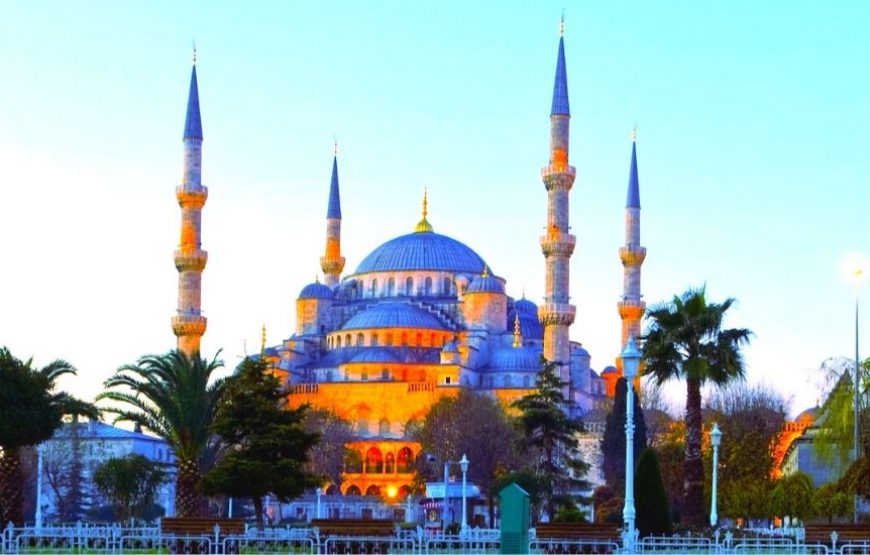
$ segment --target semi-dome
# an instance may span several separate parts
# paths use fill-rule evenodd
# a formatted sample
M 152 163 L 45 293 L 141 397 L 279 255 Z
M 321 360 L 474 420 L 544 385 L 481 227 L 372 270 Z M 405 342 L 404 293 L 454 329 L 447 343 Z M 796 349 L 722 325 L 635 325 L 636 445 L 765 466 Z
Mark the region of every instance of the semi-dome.
M 353 316 L 342 326 L 342 330 L 370 329 L 379 328 L 424 328 L 441 330 L 445 328 L 433 315 L 417 307 L 407 303 L 393 302 L 382 302 Z
M 333 290 L 329 287 L 319 282 L 315 282 L 307 285 L 303 288 L 299 295 L 298 299 L 332 299 L 334 296 Z
M 466 245 L 450 237 L 432 232 L 416 232 L 395 238 L 381 245 L 364 258 L 357 268 L 356 274 L 397 271 L 421 271 L 425 270 L 459 272 L 475 274 L 482 272 L 486 264 L 482 258 Z
M 483 293 L 491 293 L 504 294 L 504 287 L 501 281 L 485 272 L 484 274 L 475 278 L 469 285 L 464 294 Z
M 490 361 L 490 371 L 536 371 L 540 370 L 541 364 L 541 353 L 539 350 L 527 347 L 520 347 L 514 348 L 510 348 L 500 349 L 494 352 Z
M 392 353 L 390 349 L 382 347 L 377 348 L 369 348 L 363 349 L 350 360 L 351 363 L 393 363 L 400 362 L 399 358 Z

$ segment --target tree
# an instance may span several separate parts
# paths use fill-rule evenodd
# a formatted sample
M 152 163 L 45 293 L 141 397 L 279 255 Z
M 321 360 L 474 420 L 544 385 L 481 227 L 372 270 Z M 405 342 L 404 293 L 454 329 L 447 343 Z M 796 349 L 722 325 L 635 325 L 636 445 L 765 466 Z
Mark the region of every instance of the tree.
M 575 434 L 583 430 L 582 422 L 569 417 L 565 411 L 571 403 L 562 395 L 564 384 L 559 378 L 556 363 L 544 360 L 536 381 L 536 390 L 514 402 L 512 406 L 520 411 L 518 422 L 522 437 L 521 445 L 534 459 L 533 469 L 546 485 L 544 499 L 544 509 L 551 521 L 560 507 L 574 505 L 577 500 L 576 491 L 588 488 L 588 483 L 582 479 L 589 467 L 581 458 L 577 450 L 578 442 Z
M 740 381 L 720 390 L 711 397 L 707 404 L 709 409 L 716 413 L 716 420 L 724 436 L 719 451 L 719 482 L 720 514 L 733 517 L 751 517 L 743 511 L 747 508 L 745 496 L 746 484 L 753 481 L 772 481 L 777 472 L 776 446 L 786 420 L 788 404 L 780 393 L 764 385 L 748 385 Z
M 132 454 L 122 458 L 111 458 L 97 468 L 93 476 L 94 483 L 100 492 L 112 505 L 115 518 L 121 522 L 125 522 L 135 517 L 141 517 L 153 506 L 156 493 L 159 487 L 166 480 L 166 474 L 159 465 L 138 454 Z
M 796 517 L 802 521 L 813 515 L 813 486 L 811 478 L 806 473 L 799 472 L 782 478 L 776 484 L 771 495 L 772 510 L 775 515 L 783 517 L 787 516 Z
M 663 484 L 657 456 L 654 449 L 645 449 L 641 455 L 637 465 L 634 488 L 636 512 L 636 525 L 642 537 L 653 535 L 670 535 L 672 531 L 668 501 Z
M 814 491 L 812 504 L 814 515 L 822 517 L 827 519 L 828 523 L 832 523 L 835 518 L 842 517 L 847 517 L 852 515 L 854 508 L 853 498 L 848 494 L 842 491 L 836 483 L 829 483 L 821 486 Z
M 735 301 L 730 297 L 720 304 L 707 302 L 704 288 L 695 290 L 691 289 L 669 302 L 654 307 L 647 313 L 648 329 L 643 338 L 643 360 L 646 372 L 658 385 L 673 379 L 685 379 L 687 385 L 683 515 L 688 526 L 698 528 L 705 526 L 703 485 L 704 477 L 701 455 L 702 423 L 701 406 L 701 388 L 707 381 L 721 386 L 735 379 L 743 378 L 745 371 L 741 347 L 747 344 L 752 334 L 749 330 L 741 328 L 721 329 L 725 315 Z
M 176 491 L 176 509 L 179 517 L 202 516 L 206 509 L 206 502 L 198 487 L 204 467 L 215 446 L 211 429 L 224 389 L 225 379 L 213 379 L 213 373 L 224 365 L 216 357 L 209 361 L 195 352 L 191 357 L 178 349 L 162 355 L 145 355 L 134 364 L 121 366 L 103 385 L 107 388 L 96 399 L 112 401 L 121 405 L 108 407 L 103 410 L 116 415 L 115 422 L 128 421 L 150 431 L 162 439 L 172 448 L 177 460 Z
M 306 432 L 304 428 L 304 417 L 307 406 L 292 410 L 285 407 L 287 394 L 282 391 L 278 378 L 268 373 L 264 361 L 247 358 L 240 364 L 235 373 L 227 382 L 225 396 L 212 427 L 213 431 L 230 447 L 229 453 L 203 476 L 202 487 L 206 493 L 250 498 L 254 503 L 257 525 L 263 529 L 263 497 L 273 495 L 283 503 L 301 494 L 305 489 L 320 485 L 324 477 L 311 474 L 308 469 L 308 453 L 318 440 L 318 434 Z
M 62 417 L 66 414 L 79 414 L 97 418 L 96 410 L 91 404 L 80 401 L 63 392 L 55 392 L 55 381 L 61 376 L 76 373 L 76 369 L 69 363 L 63 360 L 56 360 L 41 369 L 32 368 L 32 359 L 22 361 L 11 354 L 4 346 L 0 351 L 0 447 L 4 455 L 0 459 L 0 523 L 12 522 L 16 524 L 23 524 L 23 495 L 22 486 L 24 482 L 20 458 L 23 447 L 35 445 L 49 438 L 62 423 Z
M 613 489 L 615 495 L 624 496 L 626 441 L 625 428 L 626 416 L 627 383 L 625 378 L 619 378 L 616 384 L 615 396 L 610 413 L 607 415 L 605 429 L 601 442 L 601 447 L 603 455 L 603 472 L 606 483 Z M 634 460 L 638 461 L 641 453 L 647 448 L 647 430 L 644 416 L 637 393 L 635 391 L 633 420 L 635 425 L 633 447 Z
M 307 432 L 319 434 L 319 440 L 310 451 L 310 471 L 314 474 L 323 476 L 340 490 L 343 479 L 343 474 L 353 459 L 358 458 L 358 452 L 346 446 L 355 438 L 351 424 L 334 413 L 323 409 L 307 410 L 305 417 L 305 428 Z
M 457 461 L 465 454 L 470 462 L 468 470 L 468 480 L 479 486 L 488 503 L 490 522 L 494 522 L 494 512 L 495 500 L 501 488 L 497 488 L 497 480 L 500 476 L 519 467 L 515 447 L 518 437 L 512 422 L 498 402 L 489 398 L 480 396 L 466 390 L 461 390 L 457 397 L 443 397 L 432 406 L 423 421 L 410 427 L 414 438 L 421 443 L 423 452 L 434 455 L 438 463 L 445 461 Z M 428 468 L 433 478 L 438 474 L 434 468 Z M 417 468 L 425 472 L 421 463 Z

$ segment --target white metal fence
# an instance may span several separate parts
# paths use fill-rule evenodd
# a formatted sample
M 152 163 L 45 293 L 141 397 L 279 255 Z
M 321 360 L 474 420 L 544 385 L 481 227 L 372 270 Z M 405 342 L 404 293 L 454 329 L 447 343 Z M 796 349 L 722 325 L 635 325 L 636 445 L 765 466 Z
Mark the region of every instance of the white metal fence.
M 262 531 L 251 528 L 242 534 L 222 534 L 217 526 L 211 534 L 193 535 L 175 535 L 162 532 L 159 527 L 124 528 L 116 525 L 74 525 L 15 528 L 11 524 L 0 532 L 0 555 L 37 553 L 122 555 L 129 554 L 177 553 L 211 555 L 229 555 L 279 553 L 309 554 L 404 553 L 415 555 L 435 555 L 445 553 L 467 553 L 486 554 L 499 552 L 501 544 L 498 530 L 471 530 L 461 535 L 426 534 L 421 530 L 398 530 L 391 536 L 321 536 L 316 528 L 272 528 Z M 721 555 L 763 554 L 850 555 L 870 555 L 870 538 L 841 542 L 835 531 L 827 543 L 806 543 L 803 534 L 749 534 L 739 538 L 730 533 L 712 536 L 682 536 L 648 537 L 637 540 L 634 552 L 652 554 L 679 553 Z M 626 553 L 622 540 L 537 538 L 531 530 L 529 547 L 532 554 L 597 554 Z

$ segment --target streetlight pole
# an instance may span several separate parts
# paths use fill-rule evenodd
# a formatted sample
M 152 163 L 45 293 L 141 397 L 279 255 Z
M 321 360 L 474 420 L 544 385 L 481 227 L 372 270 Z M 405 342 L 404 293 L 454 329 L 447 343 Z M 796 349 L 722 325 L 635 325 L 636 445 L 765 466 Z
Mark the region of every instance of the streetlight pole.
M 854 388 L 853 441 L 853 461 L 857 461 L 860 457 L 861 453 L 859 422 L 860 388 L 861 384 L 860 377 L 859 328 L 859 296 L 861 280 L 865 277 L 867 262 L 863 255 L 854 255 L 847 260 L 844 269 L 855 288 L 855 364 L 854 379 L 853 384 Z M 859 517 L 860 497 L 856 494 L 854 500 L 854 522 L 859 523 Z
M 465 454 L 463 454 L 462 458 L 459 462 L 462 473 L 462 509 L 461 532 L 463 536 L 467 530 L 467 495 L 466 491 L 467 481 L 467 474 L 469 463 L 470 462 L 467 458 Z
M 450 461 L 444 461 L 444 472 L 443 476 L 444 480 L 443 484 L 444 484 L 443 506 L 442 517 L 442 533 L 446 535 L 447 524 L 448 502 L 448 473 Z
M 623 513 L 625 530 L 624 543 L 625 552 L 634 553 L 635 527 L 634 480 L 634 455 L 633 451 L 634 435 L 633 409 L 634 401 L 633 381 L 636 376 L 639 363 L 640 355 L 635 345 L 633 337 L 630 337 L 622 353 L 623 376 L 627 383 L 625 432 L 626 436 L 625 471 L 625 501 Z
M 711 438 L 711 442 L 713 449 L 712 487 L 711 494 L 711 503 L 710 522 L 711 526 L 715 527 L 718 521 L 717 506 L 717 490 L 718 468 L 718 451 L 721 443 L 722 433 L 717 424 L 715 422 L 713 428 L 710 434 Z
M 43 524 L 42 503 L 42 486 L 43 460 L 42 445 L 41 443 L 37 445 L 37 462 L 36 495 L 35 522 L 35 526 L 37 530 L 41 530 Z

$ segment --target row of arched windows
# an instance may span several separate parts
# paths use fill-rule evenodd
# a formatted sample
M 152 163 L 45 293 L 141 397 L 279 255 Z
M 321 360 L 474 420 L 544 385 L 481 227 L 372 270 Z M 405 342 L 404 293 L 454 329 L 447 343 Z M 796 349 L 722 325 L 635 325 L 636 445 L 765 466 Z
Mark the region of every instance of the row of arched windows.
M 370 496 L 381 496 L 381 489 L 376 485 L 370 485 L 366 490 L 365 495 Z M 411 489 L 409 485 L 404 485 L 399 488 L 397 497 L 400 499 L 407 497 L 411 493 Z M 346 488 L 345 495 L 361 495 L 361 489 L 356 485 L 351 485 Z M 328 495 L 340 494 L 338 487 L 333 484 L 326 491 L 327 496 Z
M 411 464 L 413 460 L 413 453 L 409 447 L 403 447 L 396 453 L 389 452 L 384 455 L 378 447 L 372 447 L 366 452 L 365 457 L 351 459 L 346 466 L 346 473 L 385 474 L 402 474 L 412 472 Z
M 329 349 L 355 346 L 359 347 L 364 346 L 387 346 L 442 347 L 450 338 L 450 334 L 432 332 L 428 333 L 418 332 L 411 334 L 407 332 L 398 333 L 388 332 L 381 333 L 375 332 L 370 332 L 366 341 L 366 334 L 359 332 L 355 334 L 349 333 L 333 335 L 327 338 L 327 345 Z
M 363 285 L 363 290 L 367 291 L 369 297 L 416 296 L 431 296 L 437 294 L 448 296 L 455 292 L 452 279 L 446 277 L 441 280 L 441 288 L 436 288 L 434 280 L 431 276 L 427 276 L 416 290 L 414 278 L 409 276 L 404 281 L 404 285 L 398 285 L 395 278 L 391 277 L 384 283 L 379 283 L 377 278 L 372 279 L 368 286 Z

